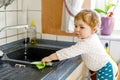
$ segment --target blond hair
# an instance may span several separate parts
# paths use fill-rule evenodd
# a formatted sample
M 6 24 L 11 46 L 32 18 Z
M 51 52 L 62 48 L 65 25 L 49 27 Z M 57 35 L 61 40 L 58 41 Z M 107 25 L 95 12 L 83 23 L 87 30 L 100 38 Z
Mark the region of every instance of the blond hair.
M 75 17 L 74 21 L 81 20 L 91 27 L 92 30 L 94 27 L 98 27 L 100 24 L 100 20 L 99 15 L 95 12 L 91 10 L 87 9 L 83 9 L 85 10 L 80 11 Z

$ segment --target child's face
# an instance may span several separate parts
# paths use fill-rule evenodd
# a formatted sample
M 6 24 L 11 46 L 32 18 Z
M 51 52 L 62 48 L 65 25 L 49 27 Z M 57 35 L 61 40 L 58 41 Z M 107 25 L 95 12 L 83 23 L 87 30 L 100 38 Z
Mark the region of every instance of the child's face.
M 85 23 L 81 20 L 76 20 L 75 23 L 75 31 L 74 29 L 76 37 L 81 38 L 79 39 L 84 39 L 89 37 L 90 36 L 97 31 L 95 30 L 97 29 L 91 29 L 90 26 Z

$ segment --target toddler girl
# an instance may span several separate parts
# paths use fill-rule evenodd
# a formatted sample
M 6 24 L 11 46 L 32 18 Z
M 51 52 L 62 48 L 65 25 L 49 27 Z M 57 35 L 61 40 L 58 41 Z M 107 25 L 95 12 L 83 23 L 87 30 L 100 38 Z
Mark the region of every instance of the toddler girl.
M 59 50 L 49 56 L 46 57 L 42 59 L 42 62 L 49 62 L 53 60 L 62 60 L 74 57 L 80 55 L 81 55 L 82 59 L 84 63 L 87 67 L 88 69 L 92 71 L 96 71 L 96 77 L 97 79 L 95 80 L 115 80 L 115 76 L 117 72 L 118 69 L 116 64 L 110 57 L 107 53 L 104 47 L 101 43 L 99 39 L 99 38 L 96 33 L 99 25 L 100 25 L 100 21 L 98 16 L 95 12 L 91 10 L 86 9 L 81 11 L 75 16 L 74 22 L 74 26 L 75 26 L 74 32 L 77 38 L 79 38 L 79 41 L 74 45 L 73 45 L 70 47 Z

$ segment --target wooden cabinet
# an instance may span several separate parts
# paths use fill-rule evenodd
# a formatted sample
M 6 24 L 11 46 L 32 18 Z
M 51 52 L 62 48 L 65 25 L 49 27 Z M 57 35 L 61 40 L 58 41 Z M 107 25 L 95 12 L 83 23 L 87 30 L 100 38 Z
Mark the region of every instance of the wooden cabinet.
M 52 34 L 59 35 L 71 35 L 71 34 L 63 32 L 62 30 L 61 32 L 61 24 L 62 14 L 63 0 L 51 0 L 53 1 L 49 0 L 42 0 L 42 33 Z

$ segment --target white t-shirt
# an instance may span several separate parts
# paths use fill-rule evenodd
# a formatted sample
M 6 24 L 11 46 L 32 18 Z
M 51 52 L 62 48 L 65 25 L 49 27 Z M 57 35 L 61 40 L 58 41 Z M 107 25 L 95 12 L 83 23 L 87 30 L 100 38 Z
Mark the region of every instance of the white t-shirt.
M 108 55 L 104 47 L 101 43 L 97 35 L 95 34 L 93 34 L 93 35 L 86 39 L 80 39 L 76 44 L 71 46 L 72 47 L 65 48 L 58 51 L 56 51 L 57 57 L 58 55 L 59 60 L 62 60 L 74 57 L 80 55 L 81 55 L 82 58 L 85 64 L 90 70 L 95 71 L 99 70 L 100 69 L 104 66 L 105 66 L 106 63 L 111 60 L 110 56 Z

